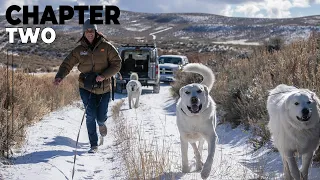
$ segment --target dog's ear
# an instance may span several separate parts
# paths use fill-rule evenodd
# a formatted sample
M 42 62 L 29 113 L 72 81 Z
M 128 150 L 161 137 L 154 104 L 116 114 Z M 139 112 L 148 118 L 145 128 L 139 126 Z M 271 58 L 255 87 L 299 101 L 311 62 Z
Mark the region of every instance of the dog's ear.
M 287 99 L 284 101 L 284 106 L 287 111 L 289 109 L 290 101 L 291 100 Z
M 180 88 L 179 93 L 180 98 L 181 97 L 184 89 L 184 86 Z
M 317 94 L 311 91 L 309 91 L 311 95 L 312 100 L 316 103 L 319 108 L 320 104 L 320 101 L 317 95 L 315 95 Z
M 207 86 L 205 85 L 203 85 L 204 89 L 206 93 L 206 95 L 209 95 L 209 91 Z
M 293 97 L 291 93 L 290 96 L 289 94 L 286 98 L 282 98 L 284 99 L 284 106 L 287 111 L 290 107 L 288 107 L 292 104 L 290 103 L 295 103 L 293 101 Z
M 289 109 L 291 104 L 296 102 L 293 102 L 293 96 L 294 95 L 290 94 L 285 96 L 288 96 L 282 99 L 284 99 L 284 106 L 287 111 Z
M 317 101 L 319 100 L 317 96 L 314 92 L 310 91 L 309 91 L 311 95 L 312 100 Z

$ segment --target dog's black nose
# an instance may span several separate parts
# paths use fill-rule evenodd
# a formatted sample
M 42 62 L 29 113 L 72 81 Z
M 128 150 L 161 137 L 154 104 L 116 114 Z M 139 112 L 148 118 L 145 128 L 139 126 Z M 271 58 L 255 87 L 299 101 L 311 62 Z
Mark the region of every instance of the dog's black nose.
M 194 97 L 191 97 L 191 104 L 197 104 L 198 103 L 198 99 L 195 95 Z
M 132 91 L 134 91 L 134 87 L 132 87 Z
M 303 116 L 304 115 L 308 115 L 310 112 L 308 108 L 303 108 L 302 111 Z

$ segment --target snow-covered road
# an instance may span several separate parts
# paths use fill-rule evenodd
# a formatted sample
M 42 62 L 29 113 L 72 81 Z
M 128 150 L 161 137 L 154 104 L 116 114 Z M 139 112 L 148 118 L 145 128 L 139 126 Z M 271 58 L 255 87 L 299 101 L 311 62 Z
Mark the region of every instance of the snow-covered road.
M 18 180 L 16 179 L 31 180 L 37 180 L 52 179 L 56 180 L 65 179 L 71 179 L 75 142 L 83 111 L 81 102 L 75 102 L 74 104 L 63 108 L 49 114 L 41 121 L 28 128 L 26 141 L 21 148 L 14 150 L 14 156 L 13 165 L 2 165 L 0 169 L 3 179 Z M 127 125 L 138 131 L 140 140 L 151 144 L 159 142 L 165 142 L 170 162 L 170 172 L 167 172 L 171 177 L 165 176 L 160 179 L 183 179 L 187 180 L 194 179 L 200 179 L 200 172 L 181 173 L 181 162 L 179 133 L 176 126 L 175 105 L 175 101 L 171 99 L 170 86 L 163 83 L 159 94 L 153 94 L 151 89 L 145 88 L 142 95 L 139 109 L 129 109 L 126 97 L 126 94 L 116 94 L 116 100 L 110 104 L 110 112 L 113 105 L 123 99 L 125 99 L 120 111 L 121 117 L 125 119 Z M 219 138 L 219 143 L 217 146 L 212 169 L 209 179 L 251 179 L 259 177 L 251 171 L 259 171 L 260 165 L 256 167 L 254 166 L 262 162 L 253 163 L 250 159 L 250 163 L 244 163 L 246 159 L 250 158 L 253 154 L 246 143 L 250 134 L 243 132 L 240 128 L 232 129 L 227 125 L 219 125 L 217 131 Z M 89 146 L 85 122 L 81 129 L 76 166 L 75 179 L 126 179 L 122 159 L 117 148 L 115 129 L 115 123 L 111 117 L 107 120 L 108 131 L 108 135 L 105 139 L 103 145 L 99 147 L 99 152 L 95 154 L 87 154 Z M 195 162 L 193 152 L 191 146 L 189 146 L 189 163 L 194 171 Z M 207 154 L 207 145 L 206 142 L 202 158 L 204 161 Z M 278 157 L 274 165 L 280 168 Z M 260 154 L 255 154 L 257 160 Z

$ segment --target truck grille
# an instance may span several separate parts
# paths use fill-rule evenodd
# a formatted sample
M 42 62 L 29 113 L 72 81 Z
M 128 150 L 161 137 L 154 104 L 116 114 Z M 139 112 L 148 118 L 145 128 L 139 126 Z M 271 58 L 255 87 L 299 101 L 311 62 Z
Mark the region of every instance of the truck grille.
M 173 74 L 173 73 L 172 69 L 164 68 L 160 68 L 160 74 Z

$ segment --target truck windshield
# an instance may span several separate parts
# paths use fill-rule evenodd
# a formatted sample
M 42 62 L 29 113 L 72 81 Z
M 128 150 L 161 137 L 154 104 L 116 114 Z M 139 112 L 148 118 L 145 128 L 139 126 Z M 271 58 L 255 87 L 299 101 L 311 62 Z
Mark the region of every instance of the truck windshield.
M 159 59 L 159 63 L 162 64 L 167 63 L 176 64 L 180 64 L 178 65 L 182 64 L 182 59 L 178 57 L 160 57 Z
M 123 54 L 122 53 L 122 58 L 125 60 L 129 58 L 129 57 L 134 59 L 137 60 L 149 60 L 150 56 L 150 51 L 144 50 L 125 50 Z

